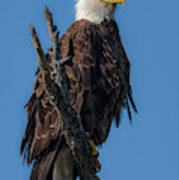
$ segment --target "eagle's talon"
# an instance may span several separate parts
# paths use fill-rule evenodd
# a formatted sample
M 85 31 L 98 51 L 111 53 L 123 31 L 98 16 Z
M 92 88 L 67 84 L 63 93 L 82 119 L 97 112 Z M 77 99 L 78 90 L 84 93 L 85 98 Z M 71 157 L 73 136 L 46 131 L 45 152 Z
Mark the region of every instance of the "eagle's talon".
M 97 170 L 98 172 L 101 168 L 101 164 L 99 160 L 98 159 L 97 157 L 95 161 L 95 162 Z
M 95 145 L 93 141 L 94 140 L 89 140 L 89 143 L 92 149 L 92 155 L 98 157 L 99 155 L 99 154 L 98 150 L 97 150 Z
M 96 169 L 99 171 L 101 168 L 101 164 L 98 159 L 99 153 L 97 149 L 96 148 L 94 141 L 89 139 L 88 141 L 91 147 L 92 151 L 92 153 L 91 153 L 94 158 L 95 156 L 95 161 Z M 88 132 L 86 132 L 87 137 L 90 138 L 90 133 Z

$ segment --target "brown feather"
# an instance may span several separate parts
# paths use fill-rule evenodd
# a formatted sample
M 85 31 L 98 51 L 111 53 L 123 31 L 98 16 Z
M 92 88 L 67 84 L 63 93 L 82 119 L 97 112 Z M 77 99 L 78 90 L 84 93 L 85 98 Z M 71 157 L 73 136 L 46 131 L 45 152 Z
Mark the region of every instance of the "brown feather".
M 117 127 L 119 125 L 121 109 L 126 107 L 126 101 L 129 114 L 130 117 L 131 115 L 128 103 L 128 96 L 134 109 L 136 112 L 136 107 L 132 98 L 132 96 L 129 79 L 130 73 L 130 64 L 127 57 L 120 39 L 118 28 L 114 21 L 105 20 L 102 24 L 94 24 L 86 20 L 81 20 L 74 23 L 63 36 L 60 41 L 60 54 L 61 58 L 72 57 L 65 65 L 68 82 L 68 86 L 70 94 L 70 99 L 73 106 L 81 116 L 85 130 L 89 132 L 91 138 L 95 143 L 97 145 L 104 143 L 108 136 L 111 126 L 112 121 L 116 118 Z M 28 164 L 35 160 L 35 164 L 32 174 L 32 180 L 36 180 L 46 179 L 51 173 L 55 158 L 60 150 L 59 145 L 62 139 L 60 135 L 61 127 L 59 123 L 57 114 L 53 106 L 48 99 L 47 93 L 45 90 L 45 85 L 39 70 L 38 73 L 34 91 L 26 107 L 28 112 L 28 123 L 21 147 L 21 152 L 28 156 Z M 37 178 L 41 176 L 42 170 L 46 172 L 43 178 Z M 50 64 L 50 55 L 47 56 Z

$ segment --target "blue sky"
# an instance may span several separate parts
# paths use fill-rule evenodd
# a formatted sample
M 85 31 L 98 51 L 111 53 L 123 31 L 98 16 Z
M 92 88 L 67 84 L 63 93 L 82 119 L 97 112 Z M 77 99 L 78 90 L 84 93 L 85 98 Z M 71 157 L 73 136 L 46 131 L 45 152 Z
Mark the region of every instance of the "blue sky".
M 116 19 L 119 25 L 121 36 L 126 50 L 132 65 L 131 81 L 135 100 L 139 111 L 138 115 L 133 115 L 133 126 L 129 122 L 125 111 L 123 114 L 122 123 L 119 129 L 114 128 L 112 129 L 108 140 L 100 151 L 100 159 L 103 167 L 99 174 L 102 180 L 170 180 L 179 180 L 179 118 L 178 114 L 179 106 L 179 85 L 178 81 L 179 75 L 178 71 L 179 65 L 179 14 L 178 10 L 179 2 L 176 0 L 171 1 L 163 0 L 152 1 L 134 0 L 127 0 L 126 5 L 118 8 L 116 15 Z M 22 0 L 7 0 L 0 3 L 0 47 L 1 51 L 0 86 L 0 105 L 1 119 L 0 134 L 1 140 L 0 157 L 1 161 L 0 166 L 1 171 L 0 176 L 0 180 L 9 180 L 13 179 L 22 180 L 28 179 L 31 170 L 22 165 L 22 159 L 19 155 L 20 142 L 27 122 L 27 114 L 23 108 L 31 94 L 35 78 L 34 74 L 37 68 L 36 56 L 29 35 L 28 23 L 32 23 L 37 29 L 44 48 L 50 47 L 50 43 L 43 13 L 44 5 L 47 5 L 53 13 L 55 21 L 62 33 L 74 22 L 74 0 L 48 0 L 44 1 L 40 0 L 30 0 L 26 1 Z

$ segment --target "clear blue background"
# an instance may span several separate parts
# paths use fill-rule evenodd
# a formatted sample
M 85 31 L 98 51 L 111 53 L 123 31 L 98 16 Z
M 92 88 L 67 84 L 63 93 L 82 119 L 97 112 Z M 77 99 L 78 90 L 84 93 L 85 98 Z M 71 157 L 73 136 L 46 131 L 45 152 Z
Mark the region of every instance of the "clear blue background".
M 178 8 L 179 4 L 178 0 L 169 1 L 165 0 L 149 1 L 145 0 L 127 0 L 126 5 L 119 7 L 116 14 L 116 18 L 119 25 L 122 39 L 126 50 L 132 65 L 132 69 L 131 80 L 133 88 L 133 92 L 139 111 L 138 115 L 133 115 L 133 125 L 131 126 L 125 111 L 123 114 L 122 123 L 119 129 L 113 128 L 111 132 L 108 140 L 100 151 L 100 156 L 103 168 L 99 174 L 102 180 L 179 180 L 179 120 L 178 116 L 179 104 L 178 100 L 179 84 L 178 80 L 179 58 L 179 15 Z M 37 29 L 44 48 L 51 47 L 43 12 L 43 8 L 46 3 L 54 15 L 55 20 L 62 33 L 74 22 L 74 0 L 7 0 L 0 3 L 0 48 L 1 52 L 0 61 L 0 115 L 1 119 L 0 132 L 0 167 L 1 171 L 0 176 L 0 180 L 9 180 L 13 179 L 22 180 L 27 180 L 31 170 L 22 165 L 22 159 L 19 155 L 20 142 L 27 122 L 27 114 L 23 108 L 31 94 L 35 78 L 34 74 L 37 68 L 36 56 L 29 35 L 28 23 L 34 24 Z

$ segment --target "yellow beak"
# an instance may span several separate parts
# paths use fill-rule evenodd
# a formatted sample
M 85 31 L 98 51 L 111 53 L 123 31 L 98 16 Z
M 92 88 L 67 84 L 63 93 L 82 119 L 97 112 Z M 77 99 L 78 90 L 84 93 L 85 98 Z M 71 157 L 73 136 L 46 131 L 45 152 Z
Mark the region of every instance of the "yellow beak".
M 122 3 L 124 5 L 125 4 L 125 0 L 102 0 L 102 2 L 111 3 Z

